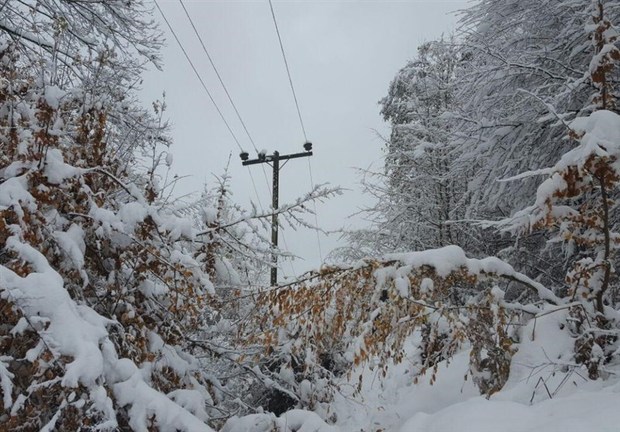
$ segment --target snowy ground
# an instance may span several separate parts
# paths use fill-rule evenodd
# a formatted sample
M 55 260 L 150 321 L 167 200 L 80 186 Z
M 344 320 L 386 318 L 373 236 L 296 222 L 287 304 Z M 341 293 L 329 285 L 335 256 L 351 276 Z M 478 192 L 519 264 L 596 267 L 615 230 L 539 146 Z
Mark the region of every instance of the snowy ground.
M 559 327 L 563 314 L 559 312 L 539 319 L 535 329 L 532 323 L 523 329 L 520 349 L 514 357 L 510 378 L 504 389 L 488 400 L 480 396 L 470 379 L 466 379 L 469 352 L 464 352 L 453 358 L 449 365 L 444 363 L 440 365 L 434 385 L 429 384 L 429 376 L 422 378 L 418 384 L 413 384 L 412 367 L 405 362 L 394 367 L 383 382 L 367 366 L 364 370 L 365 382 L 360 397 L 354 399 L 344 391 L 336 399 L 334 409 L 338 416 L 337 423 L 341 431 L 447 432 L 451 431 L 470 432 L 541 432 L 620 431 L 620 384 L 617 380 L 589 381 L 582 370 L 565 366 L 569 363 L 564 357 L 572 341 Z
M 573 340 L 561 326 L 566 320 L 566 310 L 559 310 L 529 323 L 521 329 L 519 349 L 513 358 L 510 376 L 504 388 L 489 399 L 481 397 L 471 378 L 467 379 L 469 351 L 462 351 L 448 362 L 442 362 L 439 366 L 434 384 L 430 385 L 430 374 L 420 377 L 418 383 L 414 385 L 415 367 L 411 361 L 415 356 L 415 341 L 411 340 L 407 350 L 411 355 L 402 364 L 392 366 L 384 380 L 380 379 L 378 369 L 367 365 L 353 374 L 351 380 L 343 382 L 328 415 L 335 413 L 337 417 L 336 426 L 327 425 L 314 413 L 298 410 L 292 411 L 278 418 L 270 414 L 260 414 L 231 420 L 222 432 L 452 432 L 620 432 L 620 380 L 614 378 L 613 369 L 606 380 L 589 381 L 586 371 L 570 362 Z M 360 373 L 364 378 L 360 394 L 353 395 Z

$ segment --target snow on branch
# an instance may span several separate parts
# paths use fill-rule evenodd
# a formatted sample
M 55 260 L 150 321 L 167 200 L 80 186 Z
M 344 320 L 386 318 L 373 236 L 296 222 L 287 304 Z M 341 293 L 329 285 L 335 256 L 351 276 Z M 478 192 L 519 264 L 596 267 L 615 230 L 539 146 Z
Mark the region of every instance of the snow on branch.
M 72 359 L 66 366 L 61 381 L 62 386 L 68 388 L 83 386 L 98 397 L 93 397 L 94 408 L 110 417 L 107 424 L 112 428 L 118 427 L 113 412 L 108 409 L 112 403 L 103 388 L 107 387 L 112 389 L 117 403 L 123 406 L 129 405 L 130 424 L 135 431 L 146 432 L 152 417 L 161 430 L 203 431 L 207 432 L 211 430 L 205 423 L 150 386 L 145 380 L 142 371 L 129 359 L 119 358 L 115 348 L 109 338 L 107 327 L 117 323 L 101 316 L 90 307 L 77 304 L 65 289 L 62 277 L 51 267 L 44 256 L 32 247 L 19 241 L 16 237 L 10 237 L 6 243 L 7 249 L 17 254 L 20 259 L 32 267 L 32 272 L 23 277 L 4 266 L 0 266 L 0 296 L 14 304 L 29 321 L 45 319 L 49 323 L 45 329 L 36 332 L 55 358 L 66 356 Z M 6 369 L 0 361 L 1 385 L 4 390 L 9 390 L 11 386 Z M 12 405 L 9 392 L 4 392 L 4 404 L 7 409 Z
M 329 188 L 324 185 L 316 185 L 313 190 L 302 197 L 298 198 L 295 202 L 284 204 L 274 211 L 266 212 L 260 212 L 254 211 L 250 213 L 245 213 L 235 220 L 227 223 L 218 225 L 212 228 L 197 232 L 194 236 L 203 236 L 218 230 L 224 229 L 241 224 L 246 224 L 253 220 L 269 220 L 274 214 L 285 216 L 291 227 L 297 225 L 313 229 L 323 231 L 320 227 L 316 227 L 303 219 L 302 215 L 307 214 L 313 214 L 313 210 L 306 204 L 317 201 L 321 202 L 336 195 L 342 194 L 342 188 Z
M 306 365 L 305 375 L 330 376 L 323 368 L 326 356 L 345 370 L 368 360 L 377 359 L 380 368 L 386 368 L 389 362 L 399 363 L 403 357 L 403 343 L 414 332 L 426 332 L 423 346 L 424 358 L 420 367 L 424 370 L 432 367 L 438 359 L 449 358 L 469 343 L 478 354 L 472 358 L 472 371 L 480 367 L 480 353 L 490 351 L 497 342 L 505 348 L 506 356 L 498 359 L 490 380 L 480 378 L 480 390 L 489 395 L 499 389 L 507 377 L 507 365 L 511 356 L 510 341 L 505 324 L 518 314 L 534 315 L 545 309 L 532 304 L 525 305 L 507 300 L 498 283 L 502 280 L 518 283 L 534 293 L 546 304 L 563 305 L 564 301 L 543 285 L 518 272 L 510 265 L 496 257 L 481 259 L 468 258 L 460 247 L 449 246 L 438 249 L 386 255 L 380 259 L 365 259 L 350 267 L 323 267 L 318 273 L 310 275 L 302 282 L 267 290 L 256 295 L 258 307 L 244 326 L 245 344 L 262 347 L 268 352 L 283 351 L 279 355 L 291 362 L 285 367 L 293 368 L 300 363 Z
M 596 161 L 608 161 L 610 170 L 609 175 L 620 176 L 620 117 L 614 112 L 603 110 L 593 112 L 590 116 L 577 118 L 570 123 L 571 135 L 579 140 L 579 144 L 571 150 L 565 153 L 553 167 L 525 173 L 506 180 L 516 180 L 533 175 L 548 175 L 547 179 L 542 182 L 538 187 L 534 204 L 501 221 L 484 221 L 483 226 L 494 226 L 506 231 L 515 232 L 529 231 L 551 220 L 577 216 L 577 211 L 569 206 L 563 205 L 558 202 L 561 198 L 573 196 L 582 188 L 585 183 L 591 182 L 596 173 L 597 168 Z
M 466 254 L 460 247 L 452 245 L 439 249 L 407 253 L 386 255 L 385 259 L 396 261 L 402 265 L 411 266 L 414 270 L 428 265 L 433 268 L 439 277 L 445 277 L 460 269 L 465 269 L 470 276 L 491 276 L 508 279 L 519 283 L 534 291 L 540 299 L 558 305 L 564 303 L 552 291 L 523 274 L 518 272 L 509 264 L 496 257 L 487 257 L 483 259 L 467 258 Z

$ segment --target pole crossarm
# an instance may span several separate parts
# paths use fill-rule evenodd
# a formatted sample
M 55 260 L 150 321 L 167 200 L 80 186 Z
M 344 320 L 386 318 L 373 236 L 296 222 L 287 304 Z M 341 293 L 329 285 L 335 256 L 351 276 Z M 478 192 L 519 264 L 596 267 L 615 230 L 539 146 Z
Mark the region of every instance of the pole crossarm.
M 274 162 L 276 158 L 275 154 L 273 155 L 266 155 L 264 159 L 259 158 L 245 161 L 241 162 L 243 166 L 252 165 L 262 163 L 270 162 Z M 277 155 L 277 159 L 281 160 L 285 160 L 303 157 L 313 156 L 313 151 L 307 152 L 297 153 L 286 155 Z

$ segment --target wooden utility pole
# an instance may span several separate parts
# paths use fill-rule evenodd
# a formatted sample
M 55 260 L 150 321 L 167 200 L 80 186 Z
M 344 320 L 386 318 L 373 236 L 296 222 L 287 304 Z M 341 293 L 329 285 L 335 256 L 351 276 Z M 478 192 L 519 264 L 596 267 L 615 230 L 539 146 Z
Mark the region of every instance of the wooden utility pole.
M 264 153 L 259 153 L 257 159 L 249 160 L 249 154 L 246 152 L 241 152 L 240 157 L 244 166 L 262 163 L 266 163 L 271 166 L 273 171 L 272 184 L 272 226 L 271 231 L 272 253 L 272 264 L 270 282 L 272 286 L 277 286 L 278 281 L 277 270 L 277 266 L 278 258 L 277 254 L 278 242 L 278 230 L 279 226 L 278 221 L 279 193 L 279 181 L 280 161 L 287 161 L 290 159 L 312 156 L 312 143 L 307 142 L 303 145 L 305 152 L 285 155 L 281 155 L 277 150 L 271 156 Z

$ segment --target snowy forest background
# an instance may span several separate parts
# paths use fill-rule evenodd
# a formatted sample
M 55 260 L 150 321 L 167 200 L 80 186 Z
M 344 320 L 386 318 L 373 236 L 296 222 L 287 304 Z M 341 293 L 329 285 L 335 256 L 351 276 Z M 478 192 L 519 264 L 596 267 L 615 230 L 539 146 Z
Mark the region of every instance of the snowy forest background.
M 143 107 L 136 96 L 145 67 L 160 64 L 161 33 L 153 19 L 153 3 L 139 1 L 11 0 L 0 3 L 0 327 L 0 430 L 249 431 L 446 431 L 459 424 L 462 430 L 618 430 L 620 302 L 616 251 L 619 245 L 617 201 L 620 178 L 619 37 L 620 2 L 608 0 L 481 0 L 461 12 L 457 33 L 421 45 L 416 58 L 399 70 L 379 108 L 393 129 L 385 144 L 385 164 L 381 172 L 366 172 L 364 187 L 377 201 L 366 213 L 371 222 L 366 229 L 345 233 L 347 246 L 332 252 L 328 264 L 277 288 L 266 286 L 272 250 L 268 238 L 271 211 L 241 208 L 230 198 L 228 173 L 193 201 L 175 199 L 165 102 Z M 277 210 L 284 225 L 312 227 L 312 202 L 338 198 L 340 189 L 322 186 Z

